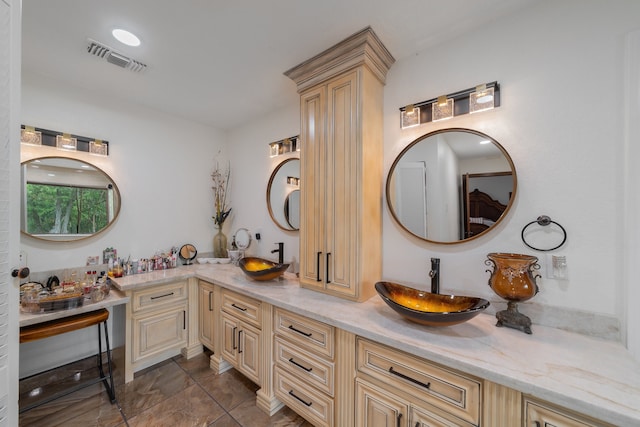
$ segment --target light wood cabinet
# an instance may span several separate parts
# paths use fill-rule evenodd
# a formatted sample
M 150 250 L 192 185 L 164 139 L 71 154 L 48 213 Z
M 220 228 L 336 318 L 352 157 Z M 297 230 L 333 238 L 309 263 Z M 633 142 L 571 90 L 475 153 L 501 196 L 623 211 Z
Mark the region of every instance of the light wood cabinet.
M 261 302 L 245 296 L 223 289 L 221 293 L 222 302 L 221 319 L 222 346 L 221 351 L 222 357 L 234 367 L 258 385 L 262 385 L 261 369 L 262 339 L 262 317 Z
M 188 284 L 186 280 L 139 290 L 131 291 L 129 295 L 131 299 L 127 309 L 127 342 L 132 344 L 128 347 L 125 357 L 125 382 L 131 381 L 135 372 L 176 355 L 188 344 Z
M 284 73 L 297 83 L 301 98 L 301 213 L 300 236 L 300 282 L 303 287 L 357 301 L 364 301 L 374 294 L 374 284 L 381 276 L 382 154 L 383 142 L 382 115 L 383 87 L 386 73 L 394 60 L 370 28 L 366 28 L 330 49 Z
M 358 337 L 356 350 L 357 384 L 356 419 L 362 422 L 355 425 L 374 426 L 383 425 L 393 418 L 401 425 L 448 426 L 480 426 L 482 380 L 446 368 L 389 347 Z
M 541 401 L 537 399 L 525 396 L 523 400 L 524 412 L 524 419 L 523 426 L 528 427 L 613 427 L 609 424 L 605 424 L 549 403 Z
M 335 328 L 328 325 L 276 307 L 274 311 L 274 360 L 275 364 L 274 377 L 274 391 L 278 399 L 316 426 L 328 427 L 337 425 L 334 412 L 337 398 L 335 384 Z M 352 399 L 352 395 L 345 398 Z
M 214 302 L 215 286 L 207 282 L 200 280 L 198 284 L 198 336 L 201 343 L 210 350 L 214 350 L 215 316 Z

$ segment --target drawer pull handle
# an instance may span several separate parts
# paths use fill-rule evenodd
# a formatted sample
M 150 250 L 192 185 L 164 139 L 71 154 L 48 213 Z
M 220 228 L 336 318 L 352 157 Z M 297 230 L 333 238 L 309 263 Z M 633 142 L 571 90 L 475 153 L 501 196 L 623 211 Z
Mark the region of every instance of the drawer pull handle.
M 316 268 L 317 276 L 316 280 L 317 282 L 321 282 L 322 280 L 320 276 L 320 260 L 322 253 L 323 252 L 317 252 Z
M 302 365 L 298 363 L 292 358 L 291 359 L 290 357 L 289 362 L 302 369 L 308 372 L 311 372 L 312 370 L 312 368 L 309 368 Z
M 307 406 L 308 407 L 310 407 L 312 404 L 312 402 L 307 402 L 301 398 L 295 395 L 295 394 L 292 389 L 287 393 L 289 394 L 296 399 Z
M 331 281 L 329 278 L 329 271 L 330 259 L 331 253 L 327 253 L 326 256 L 326 267 L 325 265 L 326 271 L 326 283 L 331 283 Z
M 212 296 L 213 292 L 209 291 L 209 296 L 208 300 L 209 304 L 209 311 L 213 311 L 212 306 Z
M 311 337 L 312 335 L 312 333 L 307 333 L 295 328 L 293 325 L 289 325 L 289 327 L 288 328 L 298 333 L 307 337 Z
M 426 384 L 420 381 L 394 370 L 393 367 L 390 367 L 389 370 L 390 373 L 404 379 L 422 387 L 429 389 L 430 387 L 430 383 L 426 383 Z
M 237 327 L 234 327 L 232 331 L 233 339 L 232 346 L 234 350 L 237 349 L 236 339 L 236 335 Z
M 239 354 L 243 352 L 243 351 L 240 346 L 242 343 L 241 335 L 243 331 L 244 330 L 240 330 L 238 333 L 238 352 Z
M 245 312 L 247 311 L 247 308 L 242 307 L 238 306 L 234 303 L 232 303 L 231 306 L 238 310 Z
M 172 292 L 167 294 L 156 296 L 151 296 L 150 299 L 153 300 L 162 298 L 175 295 L 174 294 L 174 292 Z
M 403 415 L 401 414 L 403 413 L 399 413 L 397 417 L 397 427 L 401 427 L 401 420 Z

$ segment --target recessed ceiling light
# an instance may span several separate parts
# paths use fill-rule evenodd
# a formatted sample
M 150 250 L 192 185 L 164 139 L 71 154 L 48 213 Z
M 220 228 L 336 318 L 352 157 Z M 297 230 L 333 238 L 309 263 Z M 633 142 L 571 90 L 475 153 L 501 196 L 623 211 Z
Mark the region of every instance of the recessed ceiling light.
M 140 39 L 135 35 L 128 31 L 121 29 L 113 29 L 112 34 L 117 40 L 126 45 L 135 47 L 140 45 Z

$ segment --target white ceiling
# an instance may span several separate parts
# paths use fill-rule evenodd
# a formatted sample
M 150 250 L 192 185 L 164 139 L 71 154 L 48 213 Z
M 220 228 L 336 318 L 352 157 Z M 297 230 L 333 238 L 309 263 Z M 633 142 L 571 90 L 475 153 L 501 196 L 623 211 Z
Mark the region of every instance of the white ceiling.
M 249 117 L 258 117 L 298 101 L 295 85 L 282 73 L 365 27 L 370 25 L 393 55 L 398 60 L 489 23 L 529 4 L 529 0 L 225 0 L 23 0 L 23 73 L 31 79 L 44 75 L 48 78 L 95 92 L 96 99 L 114 96 L 126 102 L 136 103 L 225 130 L 233 129 Z M 148 66 L 141 74 L 116 66 L 87 53 L 87 37 L 96 40 Z M 136 49 L 123 45 L 111 37 L 111 30 L 117 27 L 128 29 L 139 36 L 143 44 Z

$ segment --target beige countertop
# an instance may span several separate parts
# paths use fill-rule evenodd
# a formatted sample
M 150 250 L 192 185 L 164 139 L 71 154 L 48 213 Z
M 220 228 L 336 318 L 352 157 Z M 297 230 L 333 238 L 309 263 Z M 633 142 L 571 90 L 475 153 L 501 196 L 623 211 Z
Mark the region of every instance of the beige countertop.
M 422 326 L 404 320 L 376 296 L 363 303 L 356 303 L 301 288 L 294 276 L 270 282 L 257 282 L 248 280 L 239 268 L 231 265 L 209 265 L 203 264 L 119 278 L 114 282 L 119 289 L 126 291 L 195 277 L 255 298 L 415 355 L 494 382 L 619 426 L 640 426 L 640 365 L 621 344 L 533 324 L 533 335 L 528 335 L 514 329 L 495 327 L 495 317 L 484 313 L 463 324 L 439 328 Z

